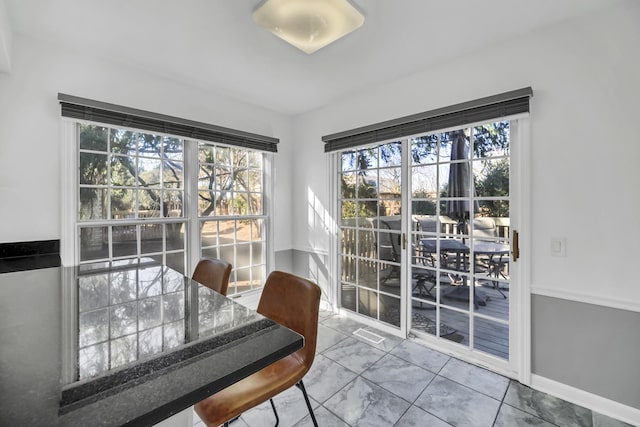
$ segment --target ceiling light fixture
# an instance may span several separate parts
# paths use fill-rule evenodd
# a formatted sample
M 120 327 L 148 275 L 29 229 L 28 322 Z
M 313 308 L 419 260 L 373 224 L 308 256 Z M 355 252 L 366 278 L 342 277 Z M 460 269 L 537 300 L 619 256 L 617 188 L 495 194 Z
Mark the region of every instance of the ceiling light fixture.
M 364 16 L 346 0 L 267 0 L 253 12 L 253 20 L 282 39 L 308 54 L 310 54 L 359 28 L 364 22 Z

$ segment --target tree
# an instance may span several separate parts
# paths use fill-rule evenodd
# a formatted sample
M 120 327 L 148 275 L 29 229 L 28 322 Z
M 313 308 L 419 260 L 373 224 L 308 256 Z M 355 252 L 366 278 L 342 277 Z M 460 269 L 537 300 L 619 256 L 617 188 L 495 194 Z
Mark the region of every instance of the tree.
M 141 217 L 168 217 L 178 211 L 177 216 L 183 216 L 183 143 L 181 139 L 119 129 L 112 129 L 98 125 L 79 124 L 79 143 L 80 147 L 79 162 L 80 203 L 79 219 L 84 220 L 110 218 L 106 208 L 110 206 L 111 218 L 133 218 L 136 212 Z M 83 247 L 91 247 L 97 249 L 103 245 L 106 240 L 103 228 L 85 228 L 81 235 Z M 165 224 L 167 239 L 177 241 L 183 239 L 181 228 L 182 224 Z M 155 236 L 159 230 L 162 237 L 162 225 L 150 224 L 144 226 L 146 230 L 156 228 L 150 236 Z
M 486 168 L 486 172 L 483 179 L 479 180 L 475 183 L 477 193 L 479 197 L 486 196 L 499 196 L 508 197 L 509 193 L 509 161 L 505 159 L 498 160 L 500 161 L 487 163 Z M 497 217 L 509 217 L 509 206 L 507 201 L 499 200 L 488 200 L 482 202 L 482 213 L 484 216 Z
M 80 184 L 105 185 L 109 182 L 112 187 L 110 195 L 111 211 L 133 211 L 135 207 L 135 191 L 138 190 L 138 209 L 152 211 L 151 216 L 169 216 L 173 197 L 177 198 L 173 204 L 182 212 L 182 191 L 169 192 L 161 190 L 181 189 L 183 181 L 182 143 L 180 139 L 123 130 L 111 129 L 94 125 L 80 124 L 80 148 L 84 150 L 94 150 L 98 152 L 81 152 L 79 170 Z M 80 192 L 81 203 L 92 210 L 96 202 L 106 206 L 102 199 L 108 195 L 93 188 L 83 187 Z M 101 218 L 107 218 L 106 213 L 101 213 Z
M 436 204 L 433 200 L 430 195 L 423 191 L 418 191 L 413 193 L 412 200 L 412 214 L 417 215 L 436 215 Z
M 486 186 L 479 194 L 495 196 L 508 195 L 508 161 L 505 181 L 504 170 L 498 170 L 493 159 L 497 156 L 509 156 L 509 121 L 500 121 L 463 129 L 414 137 L 410 141 L 411 157 L 414 165 L 431 163 L 436 164 L 438 156 L 446 155 L 452 144 L 452 138 L 456 132 L 463 132 L 468 142 L 473 131 L 473 159 L 483 159 L 486 175 L 476 184 L 480 185 L 488 179 Z M 401 156 L 401 143 L 394 142 L 342 153 L 342 179 L 343 217 L 347 218 L 356 216 L 356 204 L 354 199 L 358 199 L 358 216 L 378 216 L 378 201 L 362 199 L 377 199 L 376 189 L 367 180 L 368 171 L 392 162 Z M 428 199 L 435 196 L 417 188 L 413 193 L 414 202 L 412 208 L 413 214 L 434 215 L 436 211 L 434 201 Z M 508 203 L 500 201 L 493 201 L 482 204 L 488 208 L 487 214 L 508 212 Z M 441 190 L 446 188 L 448 183 L 440 184 Z M 441 191 L 440 195 L 446 197 L 446 191 Z M 497 179 L 500 173 L 504 174 L 501 180 Z M 439 161 L 448 161 L 442 157 Z
M 500 151 L 508 155 L 509 145 L 509 121 L 500 121 L 476 126 L 472 128 L 474 137 L 473 152 L 475 158 L 485 158 Z M 452 139 L 456 133 L 463 131 L 468 141 L 469 138 L 469 127 L 464 129 L 452 131 L 412 138 L 411 142 L 412 156 L 413 162 L 419 164 L 425 161 L 433 161 L 436 156 L 439 142 L 441 151 L 452 143 Z
M 474 151 L 477 157 L 488 159 L 483 161 L 483 173 L 479 177 L 474 177 L 475 187 L 478 197 L 509 197 L 509 159 L 503 158 L 494 161 L 492 157 L 509 155 L 509 121 L 501 121 L 474 127 Z M 500 200 L 486 200 L 481 202 L 481 212 L 482 216 L 499 217 L 509 217 L 509 206 L 508 201 Z
M 509 121 L 501 121 L 481 125 L 474 127 L 474 152 L 477 157 L 487 157 L 492 153 L 500 151 L 508 155 L 509 151 Z
M 260 193 L 262 179 L 261 174 L 260 162 L 256 154 L 243 149 L 223 147 L 206 147 L 201 147 L 199 156 L 200 164 L 199 179 L 199 199 L 201 203 L 201 216 L 207 216 L 220 209 L 224 210 L 225 214 L 229 214 L 232 207 L 235 214 L 261 213 L 261 201 L 256 195 Z
M 358 180 L 358 184 L 356 188 L 356 183 L 348 183 L 345 179 L 344 175 L 342 175 L 341 183 L 343 200 L 342 205 L 342 218 L 369 217 L 374 217 L 378 216 L 378 208 L 377 189 L 370 183 L 365 180 Z M 356 204 L 356 194 L 359 200 Z
M 135 255 L 140 252 L 150 254 L 175 250 L 175 259 L 185 258 L 179 251 L 185 250 L 185 140 L 178 138 L 90 124 L 79 124 L 78 128 L 79 136 L 79 221 L 151 218 L 156 220 L 143 221 L 130 225 L 122 225 L 122 221 L 114 221 L 104 227 L 87 222 L 81 225 L 80 235 L 83 260 L 105 258 L 112 254 L 118 257 Z M 199 148 L 199 164 L 188 165 L 198 169 L 198 197 L 189 204 L 197 203 L 199 216 L 215 215 L 216 220 L 222 215 L 232 215 L 240 218 L 207 222 L 216 226 L 216 240 L 239 241 L 249 235 L 255 243 L 252 257 L 261 257 L 261 236 L 263 229 L 263 154 L 248 149 L 224 147 L 188 141 Z M 159 223 L 158 218 L 180 217 L 180 221 Z M 162 257 L 170 264 L 172 254 Z M 208 241 L 202 246 L 213 245 L 214 241 Z M 250 260 L 251 265 L 260 264 Z
M 241 215 L 262 214 L 262 159 L 261 154 L 240 148 L 202 145 L 199 149 L 199 158 L 200 166 L 198 180 L 198 195 L 200 216 L 209 216 L 213 212 L 220 215 Z M 262 230 L 259 224 L 259 220 L 250 220 L 254 226 L 259 237 Z

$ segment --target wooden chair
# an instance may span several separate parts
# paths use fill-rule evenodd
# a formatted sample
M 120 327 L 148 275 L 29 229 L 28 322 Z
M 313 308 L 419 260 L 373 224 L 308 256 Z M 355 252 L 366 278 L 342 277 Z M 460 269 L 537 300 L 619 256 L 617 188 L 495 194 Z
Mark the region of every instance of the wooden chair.
M 301 389 L 314 426 L 318 426 L 309 400 L 302 379 L 311 367 L 315 356 L 318 322 L 319 303 L 321 294 L 320 288 L 312 282 L 285 272 L 274 271 L 267 278 L 257 310 L 261 314 L 304 336 L 304 347 L 296 352 L 272 364 L 265 368 L 201 401 L 194 406 L 196 412 L 206 425 L 212 427 L 224 424 L 250 409 L 269 400 L 276 417 L 276 427 L 280 421 L 272 398 L 294 385 Z
M 223 260 L 217 259 L 203 258 L 198 263 L 192 275 L 192 279 L 205 286 L 221 294 L 226 296 L 227 292 L 230 275 L 232 268 L 231 264 Z

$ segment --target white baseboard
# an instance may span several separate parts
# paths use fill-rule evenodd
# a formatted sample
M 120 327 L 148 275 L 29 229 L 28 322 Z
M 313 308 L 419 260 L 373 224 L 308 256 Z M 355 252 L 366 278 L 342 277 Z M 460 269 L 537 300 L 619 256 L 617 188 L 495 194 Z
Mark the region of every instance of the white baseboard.
M 640 410 L 588 392 L 532 373 L 531 378 L 531 387 L 535 389 L 549 394 L 567 401 L 590 409 L 594 411 L 618 420 L 625 422 L 634 426 L 640 426 Z
M 319 308 L 321 310 L 333 312 L 333 313 L 338 314 L 339 312 L 331 303 L 324 299 L 321 299 Z

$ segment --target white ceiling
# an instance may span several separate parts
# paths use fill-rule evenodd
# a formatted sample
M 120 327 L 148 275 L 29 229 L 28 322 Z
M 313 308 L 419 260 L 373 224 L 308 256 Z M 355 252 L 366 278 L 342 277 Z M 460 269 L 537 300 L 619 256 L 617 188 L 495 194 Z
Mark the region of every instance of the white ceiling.
M 353 4 L 366 16 L 362 28 L 311 55 L 307 55 L 252 23 L 251 14 L 261 0 L 4 0 L 13 33 L 40 39 L 144 69 L 162 76 L 287 114 L 297 114 L 323 106 L 348 95 L 428 68 L 442 62 L 531 31 L 612 5 L 620 0 L 352 0 Z

